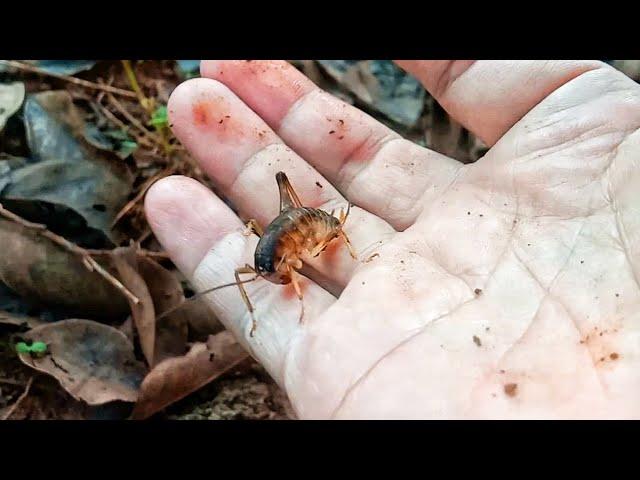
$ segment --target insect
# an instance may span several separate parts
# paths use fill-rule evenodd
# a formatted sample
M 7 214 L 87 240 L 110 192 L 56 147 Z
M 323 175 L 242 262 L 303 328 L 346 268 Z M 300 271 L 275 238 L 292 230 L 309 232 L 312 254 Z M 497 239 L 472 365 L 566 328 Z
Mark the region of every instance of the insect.
M 340 238 L 344 241 L 353 259 L 358 258 L 343 228 L 350 212 L 350 202 L 345 212 L 341 210 L 338 218 L 334 216 L 335 209 L 329 213 L 316 208 L 304 207 L 284 172 L 277 172 L 276 181 L 279 188 L 280 202 L 279 215 L 263 230 L 254 219 L 248 221 L 246 235 L 253 233 L 260 238 L 255 250 L 253 267 L 247 264 L 235 270 L 235 282 L 218 286 L 198 293 L 189 300 L 228 286 L 237 285 L 244 302 L 250 314 L 252 321 L 250 336 L 254 334 L 257 324 L 254 313 L 254 309 L 243 285 L 261 277 L 275 284 L 292 284 L 300 301 L 301 309 L 299 321 L 302 322 L 304 315 L 303 295 L 298 278 L 298 271 L 303 265 L 301 257 L 306 253 L 313 257 L 319 256 L 333 239 Z M 240 275 L 253 274 L 253 279 L 241 280 Z M 169 313 L 173 309 L 162 314 L 159 318 Z

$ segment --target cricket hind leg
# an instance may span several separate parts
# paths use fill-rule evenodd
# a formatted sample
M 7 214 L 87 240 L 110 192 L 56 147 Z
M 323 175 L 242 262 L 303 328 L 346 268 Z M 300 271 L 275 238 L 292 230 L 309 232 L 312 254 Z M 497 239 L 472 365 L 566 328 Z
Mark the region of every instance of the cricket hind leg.
M 352 245 L 349 239 L 342 229 L 339 234 L 345 243 L 348 249 L 351 256 L 354 260 L 357 260 L 358 258 Z
M 244 265 L 246 266 L 237 268 L 235 272 L 236 283 L 239 289 L 244 302 L 250 314 L 252 322 L 252 327 L 250 331 L 250 337 L 253 337 L 257 324 L 254 313 L 254 309 L 247 294 L 243 284 L 240 279 L 240 275 L 245 274 L 255 274 L 257 277 L 257 273 L 254 268 L 247 264 Z
M 301 310 L 299 319 L 299 323 L 302 323 L 305 311 L 302 291 L 298 282 L 297 275 L 298 275 L 296 270 L 290 266 L 289 266 L 288 270 L 291 278 L 291 283 L 292 283 L 301 305 Z

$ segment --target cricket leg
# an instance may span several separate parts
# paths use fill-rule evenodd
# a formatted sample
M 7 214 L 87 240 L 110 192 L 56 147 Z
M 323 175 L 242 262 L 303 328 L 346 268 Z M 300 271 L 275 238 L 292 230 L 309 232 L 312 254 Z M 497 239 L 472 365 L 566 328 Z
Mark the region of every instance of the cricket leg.
M 339 234 L 344 241 L 348 249 L 351 256 L 354 260 L 358 259 L 354 249 L 346 234 L 341 230 Z
M 299 323 L 302 323 L 304 315 L 304 308 L 303 295 L 299 284 L 297 278 L 297 271 L 289 266 L 289 273 L 291 277 L 291 281 L 298 297 L 300 301 L 301 311 L 299 319 Z
M 254 332 L 257 326 L 257 323 L 255 319 L 253 306 L 250 301 L 243 284 L 241 283 L 240 276 L 242 274 L 257 274 L 254 268 L 247 264 L 243 267 L 240 267 L 235 270 L 236 283 L 240 291 L 242 297 L 249 311 L 252 321 L 252 327 L 250 331 L 250 337 L 253 337 Z
M 246 236 L 248 236 L 252 233 L 256 234 L 258 237 L 262 237 L 264 232 L 263 231 L 262 227 L 259 225 L 255 219 L 251 219 L 247 222 L 246 226 L 246 230 L 242 233 Z

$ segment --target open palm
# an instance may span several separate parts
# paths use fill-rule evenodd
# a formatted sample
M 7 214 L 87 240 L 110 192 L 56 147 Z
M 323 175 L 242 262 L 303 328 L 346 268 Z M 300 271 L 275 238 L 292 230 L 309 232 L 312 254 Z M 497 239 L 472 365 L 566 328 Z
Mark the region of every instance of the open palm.
M 248 336 L 252 321 L 237 289 L 228 288 L 207 295 L 214 312 L 286 390 L 299 418 L 640 418 L 640 86 L 607 65 L 596 62 L 403 61 L 398 64 L 415 75 L 452 116 L 492 147 L 476 164 L 466 165 L 408 142 L 360 111 L 325 93 L 285 61 L 204 61 L 201 78 L 183 83 L 173 94 L 168 108 L 174 131 L 223 194 L 230 198 L 243 217 L 266 225 L 278 214 L 277 170 L 286 172 L 304 205 L 330 210 L 346 206 L 347 199 L 355 205 L 344 228 L 360 258 L 354 262 L 344 244 L 336 240 L 320 257 L 310 260 L 303 282 L 305 321 L 299 325 L 299 304 L 293 288 L 259 280 L 245 286 L 256 309 L 258 327 L 253 338 Z M 153 230 L 176 264 L 201 289 L 232 281 L 234 269 L 252 261 L 257 238 L 243 235 L 243 222 L 207 188 L 187 177 L 170 177 L 155 184 L 146 197 L 146 212 Z

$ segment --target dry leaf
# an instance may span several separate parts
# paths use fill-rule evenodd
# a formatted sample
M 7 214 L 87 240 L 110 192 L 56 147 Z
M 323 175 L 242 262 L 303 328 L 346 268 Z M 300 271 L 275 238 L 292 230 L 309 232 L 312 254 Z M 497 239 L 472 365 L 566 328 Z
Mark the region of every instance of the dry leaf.
M 137 257 L 134 249 L 130 247 L 123 247 L 114 249 L 112 257 L 113 262 L 118 272 L 121 282 L 140 300 L 137 304 L 130 301 L 130 306 L 133 318 L 138 334 L 143 353 L 149 365 L 153 367 L 154 361 L 155 335 L 155 313 L 153 301 L 147 287 L 146 283 L 137 270 Z
M 156 366 L 145 378 L 140 388 L 139 398 L 131 417 L 137 419 L 147 418 L 207 384 L 248 358 L 248 353 L 236 342 L 231 333 L 226 331 L 210 337 L 207 343 L 196 343 L 185 356 L 167 359 Z
M 153 302 L 155 314 L 159 316 L 165 312 L 180 305 L 184 300 L 183 288 L 175 275 L 150 258 L 143 257 L 138 260 L 138 272 L 145 281 Z M 154 365 L 169 357 L 184 355 L 186 351 L 188 329 L 186 316 L 189 310 L 179 308 L 166 316 L 156 320 L 155 332 Z
M 15 179 L 3 192 L 3 196 L 18 199 L 46 201 L 68 207 L 83 217 L 89 227 L 99 231 L 116 244 L 122 238 L 117 230 L 111 229 L 111 225 L 118 212 L 127 201 L 133 184 L 133 175 L 125 163 L 112 151 L 99 148 L 87 140 L 87 127 L 80 111 L 75 105 L 71 96 L 66 90 L 40 92 L 29 95 L 24 103 L 24 123 L 29 148 L 36 164 L 26 167 L 24 171 L 11 172 Z
M 179 309 L 187 319 L 190 338 L 197 341 L 206 341 L 209 335 L 215 334 L 225 330 L 224 326 L 216 316 L 204 297 L 201 297 L 192 301 L 189 300 Z
M 0 243 L 4 252 L 0 256 L 0 280 L 21 296 L 52 306 L 59 306 L 67 309 L 74 314 L 98 318 L 111 319 L 125 316 L 128 310 L 126 301 L 122 294 L 100 275 L 87 269 L 78 256 L 67 251 L 32 230 L 5 219 L 0 219 Z
M 138 388 L 144 376 L 145 367 L 135 359 L 133 347 L 124 334 L 113 327 L 88 320 L 78 319 L 69 319 L 37 327 L 23 335 L 28 340 L 45 342 L 48 347 L 48 354 L 42 358 L 35 358 L 28 354 L 19 354 L 22 362 L 35 369 L 53 376 L 75 398 L 84 401 L 90 405 L 98 405 L 117 400 L 129 402 L 135 402 L 138 396 Z

